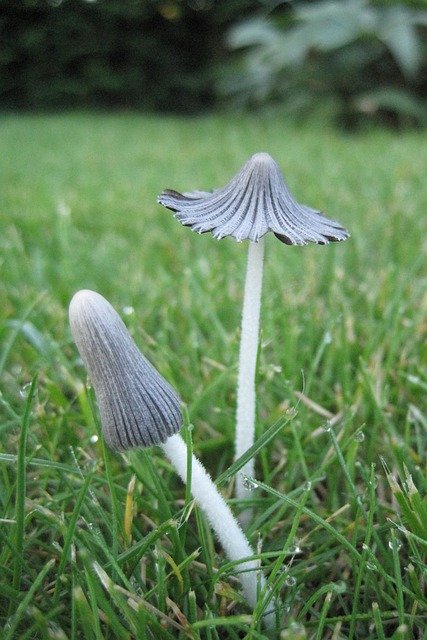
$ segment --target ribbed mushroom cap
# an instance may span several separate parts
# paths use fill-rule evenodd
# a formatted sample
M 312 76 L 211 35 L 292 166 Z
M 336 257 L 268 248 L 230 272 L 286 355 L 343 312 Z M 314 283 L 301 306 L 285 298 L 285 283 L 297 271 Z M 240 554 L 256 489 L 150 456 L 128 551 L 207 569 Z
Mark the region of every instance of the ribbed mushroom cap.
M 175 217 L 184 225 L 199 233 L 211 231 L 217 240 L 230 235 L 238 241 L 247 239 L 256 242 L 269 231 L 273 232 L 279 240 L 287 244 L 303 245 L 309 242 L 323 244 L 346 239 L 349 234 L 339 223 L 325 217 L 318 211 L 296 202 L 286 185 L 277 163 L 266 153 L 257 153 L 248 160 L 236 175 L 225 187 L 209 192 L 197 191 L 182 193 L 172 190 L 165 190 L 158 198 L 159 203 L 175 212 Z
M 69 319 L 73 337 L 86 368 L 95 392 L 99 408 L 103 433 L 106 441 L 112 449 L 121 450 L 140 446 L 145 447 L 165 442 L 167 438 L 176 433 L 182 425 L 181 402 L 177 393 L 146 358 L 140 352 L 120 317 L 106 299 L 97 293 L 89 290 L 81 290 L 73 296 L 69 309 Z

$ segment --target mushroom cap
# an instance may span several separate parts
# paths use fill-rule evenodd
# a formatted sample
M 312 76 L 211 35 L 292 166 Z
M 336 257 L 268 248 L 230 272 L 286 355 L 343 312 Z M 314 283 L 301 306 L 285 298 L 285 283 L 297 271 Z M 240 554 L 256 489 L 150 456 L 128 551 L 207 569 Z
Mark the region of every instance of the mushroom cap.
M 69 309 L 69 318 L 72 335 L 92 383 L 98 403 L 103 434 L 108 445 L 112 448 L 120 451 L 139 446 L 145 447 L 165 442 L 167 438 L 179 431 L 182 424 L 181 401 L 175 390 L 140 352 L 120 317 L 106 299 L 97 293 L 89 290 L 81 290 L 75 294 L 71 301 Z
M 197 191 L 182 193 L 172 190 L 165 190 L 158 198 L 158 203 L 173 211 L 177 219 L 184 225 L 199 233 L 212 232 L 215 238 L 220 239 L 230 235 L 240 242 L 246 239 L 256 242 L 269 231 L 273 232 L 279 240 L 286 244 L 304 245 L 310 242 L 321 244 L 344 240 L 350 235 L 338 222 L 329 219 L 316 210 L 298 203 L 292 196 L 277 164 L 268 153 L 261 152 L 252 156 L 229 183 L 225 187 L 209 192 Z

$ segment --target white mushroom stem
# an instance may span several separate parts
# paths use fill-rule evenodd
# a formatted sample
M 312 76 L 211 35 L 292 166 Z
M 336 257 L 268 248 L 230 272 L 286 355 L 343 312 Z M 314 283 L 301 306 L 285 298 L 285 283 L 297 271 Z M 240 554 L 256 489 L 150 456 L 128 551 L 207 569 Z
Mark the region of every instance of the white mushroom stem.
M 258 589 L 263 589 L 266 580 L 260 571 L 260 560 L 243 560 L 252 556 L 254 552 L 227 504 L 217 489 L 210 476 L 196 457 L 192 454 L 191 469 L 191 492 L 205 514 L 228 558 L 232 561 L 240 561 L 236 568 L 248 603 L 253 609 L 258 601 Z M 184 483 L 187 481 L 187 447 L 180 434 L 175 434 L 167 439 L 161 446 Z M 274 627 L 274 614 L 270 613 L 265 616 L 265 623 L 268 628 Z M 269 610 L 274 608 L 274 603 L 270 602 Z
M 256 402 L 255 381 L 258 345 L 259 339 L 259 327 L 264 255 L 264 240 L 262 237 L 257 243 L 249 242 L 241 327 L 241 335 L 239 361 L 237 395 L 236 436 L 235 445 L 235 460 L 240 457 L 254 444 Z M 248 490 L 244 485 L 244 476 L 254 477 L 254 461 L 252 457 L 242 468 L 236 479 L 236 496 L 240 499 L 248 497 Z

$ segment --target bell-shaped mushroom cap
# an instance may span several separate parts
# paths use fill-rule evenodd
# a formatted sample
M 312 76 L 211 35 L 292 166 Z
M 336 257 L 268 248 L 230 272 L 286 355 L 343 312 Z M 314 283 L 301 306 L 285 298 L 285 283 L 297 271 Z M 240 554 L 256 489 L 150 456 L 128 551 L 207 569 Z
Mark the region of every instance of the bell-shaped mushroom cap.
M 69 317 L 72 334 L 89 376 L 97 398 L 104 437 L 111 448 L 118 450 L 125 450 L 132 447 L 144 447 L 162 443 L 179 430 L 182 424 L 181 401 L 175 390 L 140 352 L 121 319 L 109 302 L 97 293 L 89 290 L 81 290 L 73 296 L 69 309 Z
M 209 192 L 196 191 L 187 193 L 181 193 L 171 190 L 165 190 L 158 198 L 159 203 L 175 212 L 175 217 L 184 225 L 199 233 L 211 231 L 217 239 L 232 235 L 239 242 L 246 239 L 256 242 L 269 231 L 273 232 L 279 240 L 287 244 L 303 245 L 309 242 L 321 244 L 346 239 L 349 234 L 340 224 L 323 216 L 320 212 L 296 202 L 286 185 L 277 163 L 266 153 L 257 153 L 248 160 L 236 175 L 225 187 Z

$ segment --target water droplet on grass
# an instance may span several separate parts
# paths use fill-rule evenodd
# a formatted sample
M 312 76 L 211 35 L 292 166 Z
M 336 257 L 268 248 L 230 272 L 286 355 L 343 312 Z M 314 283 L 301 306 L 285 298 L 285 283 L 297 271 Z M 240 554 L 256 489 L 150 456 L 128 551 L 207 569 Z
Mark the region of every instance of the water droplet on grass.
M 243 481 L 243 485 L 245 489 L 249 491 L 253 491 L 255 489 L 259 486 L 256 480 L 246 476 L 244 476 Z
M 19 391 L 19 394 L 22 399 L 27 399 L 31 385 L 31 382 L 28 382 L 21 387 Z
M 123 315 L 128 316 L 130 316 L 134 314 L 135 312 L 134 307 L 129 305 L 123 307 L 122 310 Z
M 419 377 L 415 375 L 411 374 L 407 375 L 407 380 L 411 383 L 415 384 L 419 384 L 421 381 Z
M 363 442 L 365 438 L 365 435 L 363 431 L 359 431 L 354 435 L 354 439 L 358 442 Z
M 292 576 L 288 576 L 285 581 L 285 585 L 289 587 L 291 587 L 295 586 L 297 582 L 296 578 Z
M 58 202 L 57 208 L 57 212 L 59 216 L 65 218 L 69 218 L 71 214 L 71 208 L 62 200 Z
M 288 549 L 288 553 L 292 555 L 295 555 L 303 553 L 302 552 L 299 542 L 299 540 L 295 539 Z
M 334 586 L 335 588 L 335 592 L 340 594 L 345 593 L 347 589 L 347 585 L 345 581 L 343 580 L 339 580 L 341 581 L 336 582 Z
M 402 542 L 400 539 L 396 538 L 389 540 L 388 545 L 391 550 L 399 551 L 400 550 L 402 546 Z
M 324 334 L 323 341 L 325 345 L 327 345 L 332 343 L 332 334 L 328 331 Z

